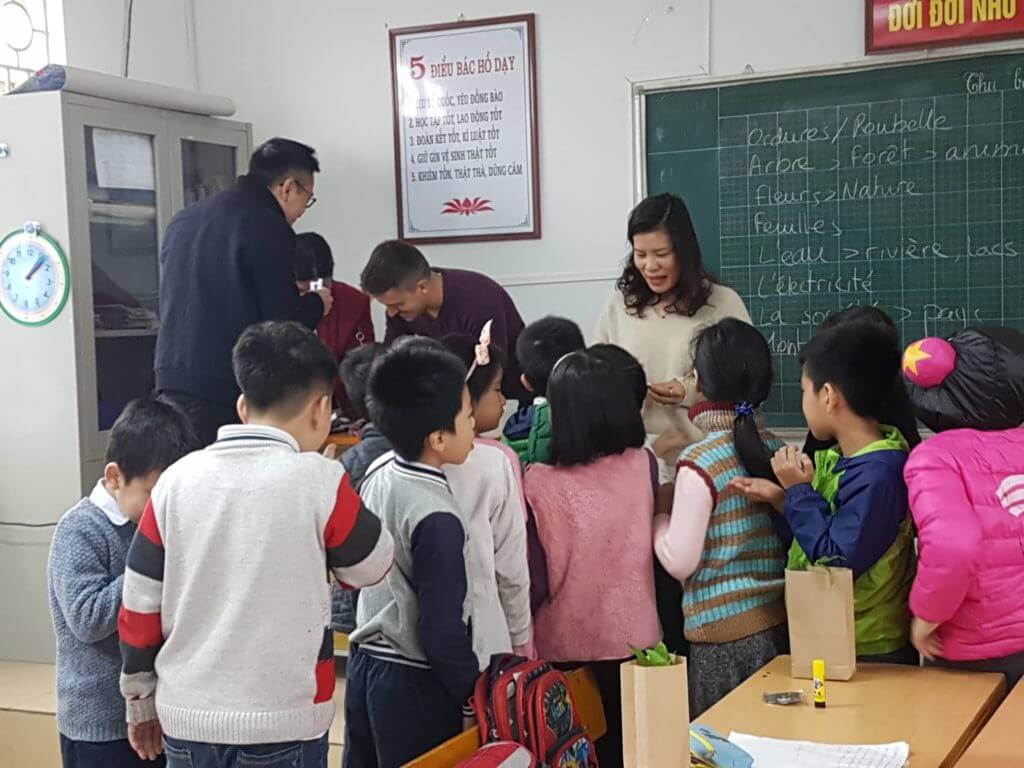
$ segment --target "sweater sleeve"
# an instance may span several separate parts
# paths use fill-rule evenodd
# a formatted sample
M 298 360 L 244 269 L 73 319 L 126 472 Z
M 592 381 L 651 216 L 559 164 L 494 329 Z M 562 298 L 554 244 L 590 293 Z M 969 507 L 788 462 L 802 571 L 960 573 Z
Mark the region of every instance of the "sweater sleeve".
M 528 563 L 530 583 L 531 610 L 535 615 L 549 596 L 549 590 L 546 553 L 541 542 L 534 514 L 529 505 L 527 511 L 528 517 L 526 525 Z
M 471 637 L 463 617 L 463 610 L 467 589 L 466 569 L 464 556 L 465 532 L 460 518 L 453 513 L 437 512 L 420 521 L 412 535 L 412 551 L 418 611 L 418 637 L 427 659 L 444 688 L 454 701 L 465 707 L 472 693 L 479 671 L 478 661 L 472 647 Z
M 894 542 L 906 514 L 906 490 L 899 473 L 871 471 L 871 463 L 846 470 L 842 475 L 833 515 L 828 501 L 808 484 L 796 485 L 787 490 L 785 498 L 785 517 L 797 541 L 812 563 L 827 559 L 852 570 L 855 579 L 871 568 Z
M 261 321 L 297 321 L 314 331 L 323 315 L 324 304 L 316 292 L 300 296 L 296 287 L 290 268 L 292 254 L 295 246 L 295 236 L 288 227 L 262 225 L 257 222 L 246 242 L 246 249 L 249 284 L 253 287 Z
M 375 341 L 375 333 L 372 318 L 372 314 L 370 302 L 368 299 L 363 305 L 358 323 L 355 330 L 355 335 L 358 345 L 371 344 Z
M 492 512 L 490 521 L 493 535 L 495 571 L 499 597 L 508 625 L 512 646 L 524 645 L 529 641 L 531 630 L 529 565 L 527 561 L 526 518 L 520 487 L 508 459 L 502 455 L 502 503 Z
M 593 336 L 593 344 L 617 343 L 613 336 L 613 330 L 611 326 L 611 317 L 613 309 L 613 302 L 617 300 L 621 300 L 621 296 L 616 290 L 606 303 L 599 316 L 597 322 Z
M 54 534 L 50 557 L 50 577 L 52 590 L 68 628 L 77 639 L 86 643 L 96 643 L 116 633 L 123 586 L 123 574 L 111 574 L 99 553 L 100 542 L 94 541 L 88 530 L 70 517 L 59 525 Z
M 152 498 L 145 509 L 128 553 L 123 598 L 118 624 L 122 660 L 121 691 L 127 701 L 128 723 L 136 724 L 157 719 L 155 700 L 157 681 L 155 659 L 163 643 L 161 611 L 165 553 Z
M 919 555 L 917 572 L 910 596 L 910 607 L 913 614 L 924 620 L 940 624 L 950 619 L 963 603 L 979 562 L 983 561 L 981 525 L 966 491 L 960 469 L 948 455 L 936 450 L 929 451 L 926 443 L 911 454 L 904 473 L 908 488 L 911 511 L 918 531 Z
M 736 291 L 722 286 L 716 286 L 714 300 L 716 321 L 726 318 L 733 318 L 741 320 L 749 324 L 752 322 L 749 312 L 742 299 Z
M 657 515 L 654 522 L 654 549 L 659 561 L 668 573 L 681 582 L 690 577 L 697 569 L 703 556 L 709 522 L 715 504 L 714 487 L 709 477 L 698 469 L 689 465 L 683 465 L 678 470 L 675 487 L 672 515 Z
M 324 541 L 328 564 L 338 581 L 344 586 L 351 588 L 362 588 L 371 586 L 381 581 L 392 567 L 394 552 L 393 538 L 379 519 L 364 506 L 352 487 L 346 472 L 338 486 L 334 505 L 324 531 Z

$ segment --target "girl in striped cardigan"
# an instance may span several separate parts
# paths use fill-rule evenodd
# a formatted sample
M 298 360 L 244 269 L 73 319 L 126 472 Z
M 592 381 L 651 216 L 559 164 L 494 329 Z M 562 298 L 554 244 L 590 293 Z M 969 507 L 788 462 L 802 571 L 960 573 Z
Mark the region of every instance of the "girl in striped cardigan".
M 685 637 L 690 642 L 689 669 L 691 718 L 700 715 L 788 646 L 784 596 L 785 549 L 768 506 L 749 501 L 730 486 L 731 479 L 743 477 L 774 479 L 769 458 L 783 443 L 757 426 L 756 412 L 769 395 L 772 378 L 772 361 L 767 341 L 754 327 L 737 319 L 726 319 L 702 331 L 695 340 L 694 358 L 697 381 L 697 404 L 690 408 L 691 420 L 707 437 L 685 449 L 679 457 L 671 516 L 657 515 L 654 525 L 654 551 L 665 569 L 682 582 Z

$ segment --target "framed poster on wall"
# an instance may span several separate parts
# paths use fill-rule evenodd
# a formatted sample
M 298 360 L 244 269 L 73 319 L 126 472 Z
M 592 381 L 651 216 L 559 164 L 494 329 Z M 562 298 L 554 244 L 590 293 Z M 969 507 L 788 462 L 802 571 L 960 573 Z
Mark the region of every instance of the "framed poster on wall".
M 390 37 L 394 115 L 394 142 L 398 232 L 401 239 L 416 243 L 467 242 L 537 238 L 541 237 L 535 56 L 535 16 L 527 15 L 391 30 Z

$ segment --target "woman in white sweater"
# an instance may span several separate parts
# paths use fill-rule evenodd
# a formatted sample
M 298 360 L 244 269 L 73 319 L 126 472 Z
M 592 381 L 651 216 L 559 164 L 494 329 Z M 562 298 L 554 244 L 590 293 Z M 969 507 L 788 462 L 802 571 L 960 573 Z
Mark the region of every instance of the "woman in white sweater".
M 689 420 L 687 408 L 694 399 L 692 341 L 697 331 L 730 316 L 750 323 L 750 316 L 737 292 L 718 283 L 705 267 L 693 224 L 683 198 L 668 193 L 646 198 L 634 208 L 629 217 L 627 236 L 633 248 L 614 291 L 598 321 L 594 342 L 616 344 L 634 354 L 648 375 L 649 393 L 643 414 L 646 432 L 660 437 L 654 448 L 662 458 L 673 464 L 681 448 L 703 437 Z

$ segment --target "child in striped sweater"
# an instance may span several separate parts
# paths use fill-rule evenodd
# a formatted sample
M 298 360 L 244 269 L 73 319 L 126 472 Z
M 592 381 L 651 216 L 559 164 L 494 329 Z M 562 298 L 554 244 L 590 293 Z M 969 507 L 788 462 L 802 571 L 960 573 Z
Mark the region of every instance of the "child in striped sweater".
M 671 516 L 658 514 L 654 526 L 655 553 L 666 570 L 682 582 L 685 637 L 691 644 L 689 660 L 691 718 L 699 716 L 774 657 L 786 651 L 788 644 L 784 598 L 785 551 L 768 506 L 749 501 L 729 484 L 735 478 L 751 476 L 772 479 L 770 456 L 783 442 L 758 428 L 755 413 L 768 396 L 773 376 L 769 345 L 755 327 L 731 317 L 705 329 L 696 337 L 694 355 L 698 394 L 689 418 L 707 437 L 685 449 L 679 458 Z
M 221 766 L 264 765 L 327 766 L 327 733 L 335 714 L 335 674 L 327 570 L 353 588 L 377 584 L 392 568 L 393 538 L 353 491 L 343 466 L 316 453 L 328 436 L 335 365 L 329 349 L 311 332 L 293 321 L 250 326 L 233 349 L 233 368 L 242 395 L 237 406 L 242 424 L 222 427 L 216 442 L 176 463 L 162 476 L 146 506 L 128 554 L 119 627 L 123 664 L 120 688 L 126 700 L 129 740 L 141 758 L 154 759 L 163 746 L 170 765 Z

